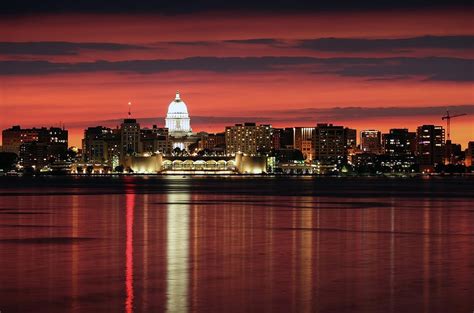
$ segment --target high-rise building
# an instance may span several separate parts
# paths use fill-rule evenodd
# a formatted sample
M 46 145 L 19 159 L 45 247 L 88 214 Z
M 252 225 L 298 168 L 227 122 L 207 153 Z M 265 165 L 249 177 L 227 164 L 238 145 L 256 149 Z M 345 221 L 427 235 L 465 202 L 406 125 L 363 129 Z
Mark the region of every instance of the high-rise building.
M 280 149 L 295 149 L 295 128 L 282 128 L 280 132 Z
M 121 138 L 121 129 L 112 129 L 101 126 L 87 128 L 84 132 L 84 138 L 82 141 L 82 161 L 89 163 L 98 163 L 105 164 L 112 166 L 114 159 L 119 159 L 122 151 Z
M 422 125 L 417 128 L 417 135 L 416 139 L 417 143 L 417 155 L 419 162 L 420 166 L 420 170 L 428 169 L 432 169 L 436 165 L 444 163 L 445 132 L 443 126 L 427 125 Z
M 268 152 L 272 149 L 272 136 L 273 130 L 271 125 L 257 125 L 254 123 L 245 123 L 243 124 L 236 124 L 233 126 L 227 126 L 225 135 L 226 147 L 226 153 L 229 155 L 234 155 L 239 152 L 250 155 L 256 155 Z
M 121 156 L 122 160 L 126 155 L 132 155 L 140 152 L 140 124 L 135 120 L 137 119 L 128 118 L 123 121 L 120 128 L 121 134 Z
M 450 140 L 446 140 L 445 146 L 444 163 L 445 164 L 461 164 L 464 157 L 462 149 L 460 144 L 456 144 L 454 143 Z
M 167 154 L 171 153 L 172 148 L 169 138 L 168 128 L 160 128 L 155 125 L 150 129 L 146 128 L 140 130 L 141 136 L 140 140 L 141 144 L 141 151 L 139 152 L 147 153 L 151 154 L 161 152 L 159 153 Z
M 346 149 L 356 149 L 357 145 L 357 131 L 356 129 L 346 128 L 348 127 L 344 128 L 344 133 L 345 143 Z
M 313 139 L 314 127 L 294 127 L 294 148 L 302 152 L 305 160 L 310 161 L 313 159 L 314 150 L 313 147 Z
M 390 129 L 389 133 L 383 134 L 382 138 L 383 144 L 383 149 L 385 154 L 394 157 L 412 155 L 414 155 L 416 148 L 416 133 L 407 131 L 409 129 Z
M 4 152 L 11 152 L 19 155 L 20 149 L 21 144 L 26 143 L 35 142 L 39 141 L 39 137 L 42 130 L 37 128 L 23 129 L 17 125 L 2 131 L 2 144 Z
M 382 149 L 381 144 L 381 132 L 378 130 L 362 130 L 360 134 L 360 147 L 361 151 L 367 153 L 380 154 Z
M 41 167 L 55 161 L 64 160 L 66 157 L 68 146 L 68 131 L 62 128 L 55 127 L 45 128 L 47 127 L 37 128 L 23 129 L 19 126 L 13 126 L 12 128 L 3 130 L 2 143 L 4 152 L 13 152 L 19 156 L 20 165 Z
M 328 124 L 318 124 L 314 130 L 313 140 L 314 152 L 313 159 L 322 163 L 327 163 L 338 164 L 343 162 L 347 154 L 347 147 L 346 149 L 347 140 L 345 136 L 345 130 L 343 126 L 335 126 L 332 124 Z
M 417 164 L 415 156 L 416 146 L 416 133 L 407 131 L 409 129 L 390 129 L 389 133 L 382 135 L 383 150 L 385 157 L 382 163 L 384 167 L 388 168 L 393 172 L 413 172 Z
M 272 149 L 276 150 L 280 150 L 281 148 L 281 138 L 283 131 L 283 129 L 281 128 L 273 128 L 272 141 Z
M 468 141 L 468 146 L 465 152 L 465 166 L 469 167 L 470 166 L 474 166 L 474 141 L 470 141 L 469 143 Z

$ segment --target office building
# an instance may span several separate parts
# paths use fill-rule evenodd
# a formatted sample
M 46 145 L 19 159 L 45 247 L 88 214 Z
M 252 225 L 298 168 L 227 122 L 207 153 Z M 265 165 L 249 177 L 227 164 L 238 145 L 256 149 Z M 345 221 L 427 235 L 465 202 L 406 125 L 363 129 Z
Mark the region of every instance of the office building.
M 253 156 L 255 155 L 264 154 L 272 150 L 272 138 L 273 130 L 271 125 L 257 125 L 254 123 L 245 123 L 243 124 L 236 124 L 233 126 L 227 126 L 225 134 L 226 148 L 226 153 L 229 155 L 234 155 L 238 152 Z
M 362 130 L 360 134 L 360 147 L 361 151 L 365 153 L 380 154 L 382 149 L 381 140 L 381 132 L 378 130 Z
M 422 125 L 417 128 L 417 133 L 416 138 L 417 144 L 416 148 L 418 160 L 420 165 L 420 170 L 432 171 L 434 167 L 439 164 L 444 164 L 445 132 L 443 126 L 427 125 Z

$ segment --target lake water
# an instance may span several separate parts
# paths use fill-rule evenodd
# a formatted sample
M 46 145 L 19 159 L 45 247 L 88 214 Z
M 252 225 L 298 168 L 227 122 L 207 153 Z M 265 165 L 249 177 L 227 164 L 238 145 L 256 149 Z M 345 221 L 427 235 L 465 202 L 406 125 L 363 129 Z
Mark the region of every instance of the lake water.
M 340 178 L 268 177 L 256 178 L 234 177 L 136 177 L 41 177 L 0 177 L 0 309 L 2 313 L 21 312 L 352 312 L 472 312 L 474 308 L 474 178 Z

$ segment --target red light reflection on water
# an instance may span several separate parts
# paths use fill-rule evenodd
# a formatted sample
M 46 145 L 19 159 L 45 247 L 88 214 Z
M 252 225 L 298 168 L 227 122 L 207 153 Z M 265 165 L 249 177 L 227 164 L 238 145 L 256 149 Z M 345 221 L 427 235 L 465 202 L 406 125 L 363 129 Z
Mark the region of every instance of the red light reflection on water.
M 135 193 L 128 193 L 129 191 L 127 187 L 126 200 L 126 260 L 125 281 L 126 293 L 125 308 L 125 312 L 129 313 L 133 312 L 133 302 L 134 298 L 133 281 L 133 229 L 134 217 Z

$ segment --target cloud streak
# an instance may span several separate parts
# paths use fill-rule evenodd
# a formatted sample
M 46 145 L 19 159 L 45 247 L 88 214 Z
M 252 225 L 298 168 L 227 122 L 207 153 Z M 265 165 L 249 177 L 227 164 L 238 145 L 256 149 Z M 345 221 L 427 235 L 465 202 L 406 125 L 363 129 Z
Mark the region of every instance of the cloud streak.
M 333 74 L 341 76 L 369 78 L 387 78 L 404 76 L 411 77 L 423 76 L 425 80 L 444 81 L 453 81 L 462 82 L 474 80 L 474 60 L 469 59 L 442 57 L 413 58 L 409 57 L 383 58 L 325 58 L 303 57 L 279 57 L 267 56 L 265 57 L 194 57 L 179 59 L 172 59 L 113 61 L 80 62 L 76 63 L 41 61 L 0 61 L 0 75 L 6 76 L 11 75 L 34 75 L 88 73 L 99 72 L 124 72 L 144 74 L 160 73 L 174 71 L 201 71 L 219 73 L 233 73 L 272 72 L 284 70 L 294 70 L 317 74 Z
M 474 49 L 474 36 L 424 36 L 408 38 L 392 39 L 372 39 L 350 38 L 322 38 L 301 40 L 294 47 L 316 51 L 353 53 L 358 52 L 390 51 L 395 52 L 406 52 L 406 50 L 423 49 L 430 49 L 435 48 L 444 49 L 459 50 Z
M 393 117 L 407 117 L 442 116 L 448 108 L 452 112 L 465 113 L 471 116 L 474 115 L 474 104 L 466 104 L 464 105 L 427 106 L 391 107 L 343 107 L 321 108 L 310 108 L 286 110 L 269 110 L 253 112 L 249 115 L 221 116 L 191 116 L 192 123 L 198 125 L 232 125 L 236 123 L 250 122 L 265 123 L 306 123 L 309 125 L 316 125 L 317 122 L 332 122 L 354 120 L 363 120 Z M 76 127 L 89 127 L 99 125 L 113 127 L 121 123 L 123 119 L 113 119 L 109 120 L 89 121 L 83 121 L 75 123 L 69 123 L 69 126 Z M 137 118 L 138 122 L 145 126 L 156 124 L 161 124 L 165 121 L 163 116 L 145 118 Z
M 117 51 L 146 49 L 148 48 L 144 46 L 116 43 L 108 43 L 80 42 L 48 41 L 40 41 L 38 42 L 0 42 L 0 54 L 7 55 L 78 55 L 81 50 L 106 51 Z

